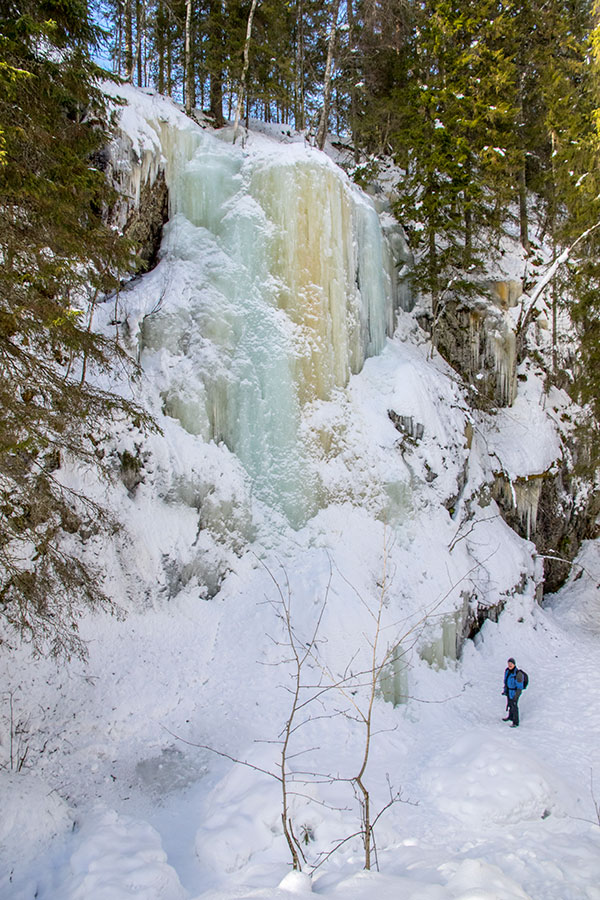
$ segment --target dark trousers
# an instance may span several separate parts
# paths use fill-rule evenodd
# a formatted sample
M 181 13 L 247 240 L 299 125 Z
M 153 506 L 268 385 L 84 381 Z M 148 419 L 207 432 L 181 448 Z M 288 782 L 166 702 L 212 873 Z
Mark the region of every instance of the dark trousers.
M 508 716 L 512 723 L 517 726 L 519 725 L 518 696 L 515 696 L 513 699 L 507 698 L 507 704 Z

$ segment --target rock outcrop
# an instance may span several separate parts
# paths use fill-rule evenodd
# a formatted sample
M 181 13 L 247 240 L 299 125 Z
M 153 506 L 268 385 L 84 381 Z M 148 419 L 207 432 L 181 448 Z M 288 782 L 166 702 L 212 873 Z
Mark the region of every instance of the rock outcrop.
M 150 141 L 146 147 L 135 147 L 129 137 L 122 132 L 117 132 L 111 144 L 106 150 L 107 159 L 106 164 L 107 174 L 117 190 L 117 199 L 108 213 L 109 222 L 135 243 L 137 250 L 137 273 L 149 271 L 155 265 L 162 238 L 162 230 L 169 217 L 169 199 L 164 167 L 165 163 L 159 146 Z
M 517 361 L 515 328 L 508 309 L 517 291 L 513 282 L 494 282 L 489 285 L 489 298 L 483 297 L 465 300 L 452 297 L 447 300 L 438 318 L 435 339 L 437 348 L 441 354 L 460 374 L 470 389 L 472 406 L 485 410 L 493 406 L 511 406 L 516 396 L 516 369 Z
M 584 480 L 574 477 L 565 463 L 538 475 L 516 479 L 512 482 L 502 473 L 497 474 L 493 489 L 493 495 L 506 522 L 521 536 L 534 542 L 544 562 L 544 593 L 552 593 L 560 588 L 568 576 L 572 561 L 577 554 L 583 540 L 598 536 L 597 518 L 600 513 L 600 498 Z
M 495 469 L 492 494 L 505 521 L 522 537 L 533 542 L 544 559 L 544 593 L 555 592 L 564 582 L 583 539 L 596 536 L 600 502 L 590 484 L 591 473 L 587 477 L 574 477 L 573 472 L 577 451 L 574 440 L 565 432 L 558 439 L 562 446 L 551 465 L 537 469 L 528 462 L 523 470 L 518 467 Z M 518 356 L 515 309 L 522 294 L 522 282 L 508 280 L 487 282 L 488 297 L 460 299 L 451 296 L 439 317 L 436 338 L 437 349 L 465 381 L 473 408 L 488 411 L 512 407 L 517 397 L 519 380 L 527 375 L 517 375 Z M 587 472 L 594 473 L 591 464 Z
M 129 216 L 123 228 L 124 235 L 133 241 L 138 248 L 138 271 L 147 271 L 153 268 L 156 263 L 162 237 L 162 230 L 168 219 L 168 190 L 165 179 L 164 171 L 160 170 L 153 183 L 146 182 L 141 191 L 138 204 L 133 206 L 130 211 Z

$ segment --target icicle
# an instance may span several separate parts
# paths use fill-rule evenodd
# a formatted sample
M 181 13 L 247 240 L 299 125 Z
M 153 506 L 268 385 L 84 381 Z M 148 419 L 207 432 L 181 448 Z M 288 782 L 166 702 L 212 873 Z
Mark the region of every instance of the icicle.
M 515 511 L 524 530 L 526 538 L 529 540 L 535 535 L 539 503 L 542 486 L 542 477 L 536 476 L 524 479 L 510 479 L 502 477 L 500 481 L 500 490 L 510 503 Z
M 395 649 L 389 661 L 384 668 L 381 674 L 379 683 L 382 697 L 388 702 L 390 702 L 395 706 L 407 702 L 408 696 L 408 665 L 401 643 Z

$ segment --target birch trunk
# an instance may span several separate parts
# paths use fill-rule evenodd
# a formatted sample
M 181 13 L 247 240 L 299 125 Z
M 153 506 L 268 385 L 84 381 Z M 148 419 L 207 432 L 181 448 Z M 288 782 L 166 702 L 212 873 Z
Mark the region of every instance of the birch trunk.
M 244 99 L 247 73 L 249 65 L 249 49 L 252 31 L 252 24 L 255 11 L 258 4 L 258 0 L 253 0 L 248 19 L 244 49 L 243 66 L 239 89 L 237 106 L 236 110 L 233 135 L 233 143 L 235 143 L 239 127 L 239 123 L 242 112 Z
M 333 0 L 331 29 L 329 37 L 327 58 L 324 82 L 323 95 L 323 104 L 316 141 L 318 149 L 323 150 L 326 138 L 331 97 L 334 53 L 337 30 L 337 22 L 340 0 Z
M 138 87 L 143 87 L 143 63 L 142 52 L 143 18 L 143 5 L 141 0 L 136 0 L 136 52 L 137 74 L 137 81 Z
M 298 0 L 297 5 L 296 38 L 295 61 L 295 81 L 294 114 L 296 130 L 301 131 L 305 128 L 304 78 L 304 5 L 303 0 Z
M 192 12 L 193 0 L 186 0 L 185 39 L 185 106 L 186 112 L 189 116 L 195 106 L 195 71 L 193 55 L 192 28 Z
M 134 58 L 133 53 L 133 21 L 132 4 L 133 0 L 127 0 L 125 7 L 125 76 L 128 81 L 133 81 Z
M 360 153 L 358 143 L 358 103 L 356 85 L 355 87 L 356 75 L 354 63 L 352 60 L 350 95 L 350 122 L 353 148 L 353 156 L 355 164 L 360 163 Z M 351 54 L 356 48 L 356 32 L 354 10 L 353 5 L 355 0 L 347 0 L 347 8 L 348 24 L 350 32 L 350 44 Z M 354 60 L 354 55 L 351 55 L 351 59 Z

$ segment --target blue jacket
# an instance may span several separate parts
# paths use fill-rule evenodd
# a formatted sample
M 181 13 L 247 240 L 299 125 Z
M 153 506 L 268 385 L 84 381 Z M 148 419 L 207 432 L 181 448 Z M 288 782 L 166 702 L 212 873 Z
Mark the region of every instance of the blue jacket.
M 512 700 L 516 697 L 518 698 L 523 688 L 523 674 L 515 667 L 512 671 L 507 667 L 504 674 L 504 689 L 503 693 L 507 694 L 508 698 Z

